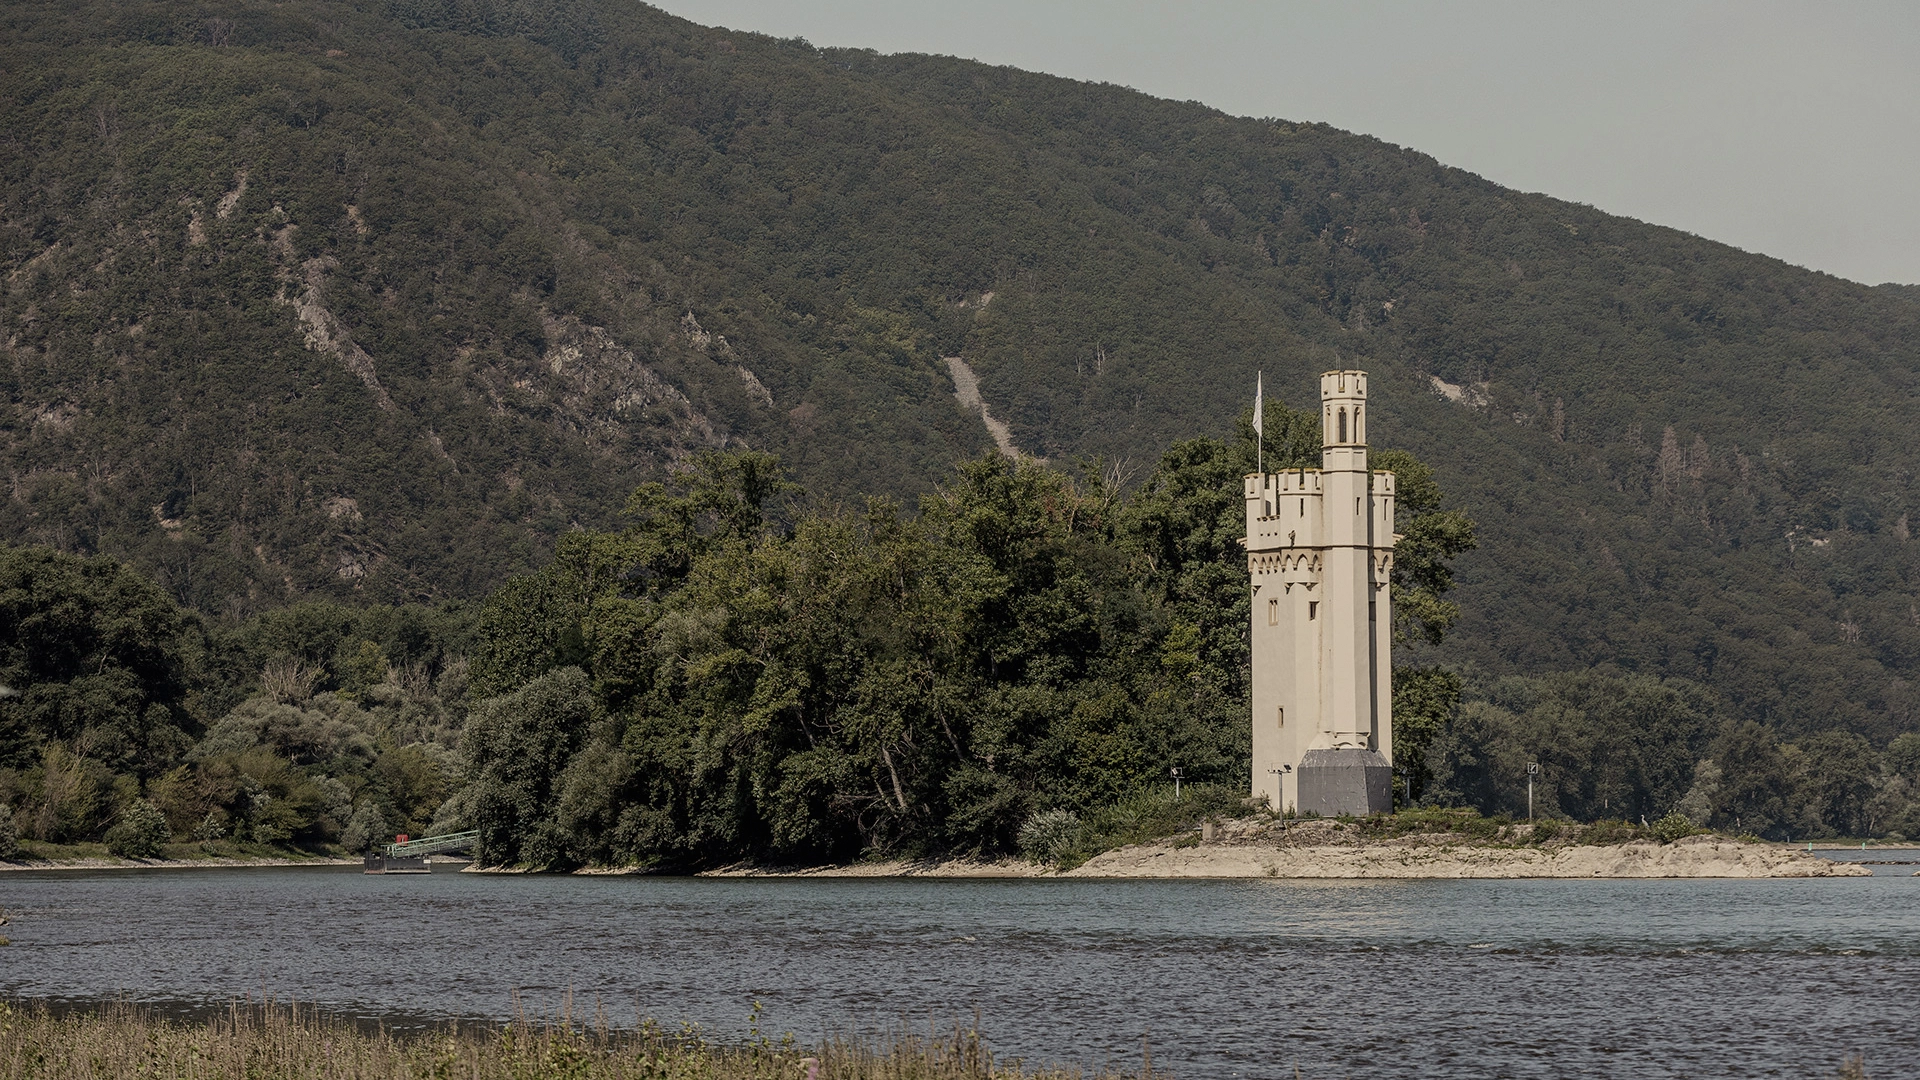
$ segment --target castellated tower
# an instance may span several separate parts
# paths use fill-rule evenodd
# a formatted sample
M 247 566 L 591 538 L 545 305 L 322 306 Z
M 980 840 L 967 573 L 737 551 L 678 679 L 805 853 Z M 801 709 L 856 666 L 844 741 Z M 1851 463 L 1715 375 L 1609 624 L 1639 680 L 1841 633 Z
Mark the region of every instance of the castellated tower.
M 1323 442 L 1321 467 L 1245 477 L 1247 552 L 1252 591 L 1252 791 L 1278 810 L 1357 815 L 1391 811 L 1391 617 L 1389 581 L 1394 541 L 1394 475 L 1369 471 L 1366 444 L 1368 405 L 1365 373 L 1342 370 L 1321 375 Z

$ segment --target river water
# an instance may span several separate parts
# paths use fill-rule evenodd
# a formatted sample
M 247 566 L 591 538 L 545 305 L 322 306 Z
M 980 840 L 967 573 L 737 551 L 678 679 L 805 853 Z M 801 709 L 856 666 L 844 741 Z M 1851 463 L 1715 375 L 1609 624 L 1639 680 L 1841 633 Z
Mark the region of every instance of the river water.
M 272 995 L 359 1016 L 496 1018 L 558 1009 L 570 990 L 578 1013 L 602 1005 L 615 1021 L 695 1022 L 721 1038 L 744 1033 L 753 1001 L 763 1003 L 762 1029 L 812 1038 L 979 1020 L 995 1052 L 1036 1062 L 1136 1065 L 1145 1039 L 1157 1066 L 1187 1077 L 1339 1077 L 1674 1077 L 1831 1076 L 1846 1054 L 1863 1054 L 1869 1076 L 1920 1075 L 1920 881 L 1909 866 L 1879 866 L 1875 878 L 1739 881 L 1177 881 L 644 878 L 474 875 L 366 876 L 351 868 L 4 873 L 0 883 L 14 945 L 0 950 L 0 994 L 82 1002 L 118 996 L 175 1008 Z

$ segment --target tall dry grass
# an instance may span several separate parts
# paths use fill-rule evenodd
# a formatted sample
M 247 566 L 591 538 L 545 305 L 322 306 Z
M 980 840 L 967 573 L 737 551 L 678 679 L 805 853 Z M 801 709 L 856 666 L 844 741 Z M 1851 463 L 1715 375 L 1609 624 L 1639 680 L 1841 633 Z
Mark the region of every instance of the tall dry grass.
M 710 1043 L 692 1029 L 668 1030 L 648 1022 L 635 1031 L 611 1030 L 602 1017 L 591 1023 L 519 1020 L 499 1027 L 452 1027 L 430 1034 L 397 1034 L 383 1029 L 367 1030 L 305 1008 L 236 1006 L 207 1021 L 176 1021 L 130 1005 L 57 1015 L 41 1005 L 0 1005 L 0 1080 L 96 1080 L 114 1077 L 172 1077 L 192 1080 L 294 1080 L 298 1078 L 477 1080 L 862 1080 L 1079 1080 L 1078 1070 L 1026 1069 L 1019 1061 L 997 1062 L 975 1031 L 957 1030 L 945 1036 L 898 1035 L 878 1042 L 838 1039 L 810 1048 L 757 1036 L 738 1046 Z M 1139 1073 L 1100 1072 L 1097 1080 L 1122 1080 L 1151 1072 L 1149 1064 Z

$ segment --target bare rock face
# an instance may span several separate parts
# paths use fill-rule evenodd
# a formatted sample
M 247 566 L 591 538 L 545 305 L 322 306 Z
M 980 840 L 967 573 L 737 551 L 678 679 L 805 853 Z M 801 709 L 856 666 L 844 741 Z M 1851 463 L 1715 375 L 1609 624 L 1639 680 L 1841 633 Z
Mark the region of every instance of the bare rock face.
M 541 371 L 520 373 L 513 389 L 546 403 L 555 422 L 597 446 L 615 446 L 620 429 L 637 423 L 660 433 L 670 454 L 724 445 L 725 438 L 680 389 L 657 373 L 606 327 L 586 324 L 573 316 L 549 317 L 545 320 L 546 348 Z

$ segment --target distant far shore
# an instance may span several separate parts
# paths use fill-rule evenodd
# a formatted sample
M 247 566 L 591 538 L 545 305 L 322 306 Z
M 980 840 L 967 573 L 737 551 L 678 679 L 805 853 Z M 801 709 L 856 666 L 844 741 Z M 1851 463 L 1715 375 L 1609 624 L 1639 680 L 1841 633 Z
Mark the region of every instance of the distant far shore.
M 336 866 L 361 865 L 362 859 L 326 856 L 296 857 L 213 857 L 186 859 L 143 859 L 90 855 L 70 858 L 31 858 L 15 860 L 0 860 L 0 871 L 98 870 L 109 869 L 215 869 L 261 867 Z

